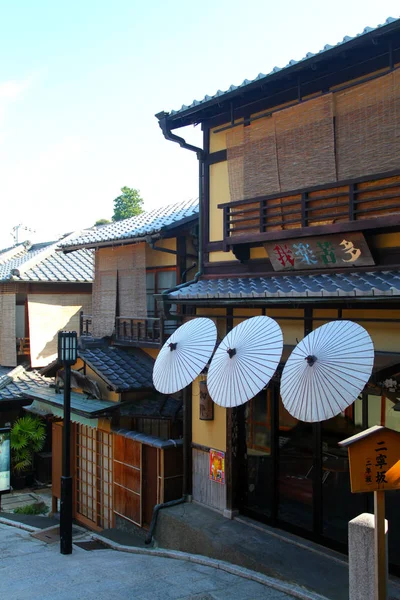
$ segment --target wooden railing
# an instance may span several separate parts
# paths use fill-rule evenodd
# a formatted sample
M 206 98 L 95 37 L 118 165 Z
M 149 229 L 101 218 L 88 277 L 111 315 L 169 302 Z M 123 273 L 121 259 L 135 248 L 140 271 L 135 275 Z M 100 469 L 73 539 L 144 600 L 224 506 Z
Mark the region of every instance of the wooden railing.
M 30 339 L 25 337 L 21 338 L 16 338 L 17 355 L 20 356 L 26 356 L 30 355 Z
M 80 336 L 84 335 L 88 335 L 88 336 L 92 335 L 92 316 L 90 315 L 85 315 L 81 310 L 80 317 Z
M 153 317 L 149 318 L 135 317 L 128 317 L 120 316 L 116 318 L 115 333 L 115 341 L 117 342 L 130 343 L 136 345 L 143 345 L 160 346 L 164 336 L 162 319 Z
M 225 249 L 230 245 L 278 238 L 282 239 L 297 236 L 300 229 L 306 229 L 308 235 L 320 233 L 316 228 L 323 228 L 324 233 L 354 229 L 359 229 L 395 225 L 400 221 L 400 172 L 365 177 L 345 182 L 339 182 L 307 189 L 282 193 L 218 205 L 223 209 L 223 237 Z

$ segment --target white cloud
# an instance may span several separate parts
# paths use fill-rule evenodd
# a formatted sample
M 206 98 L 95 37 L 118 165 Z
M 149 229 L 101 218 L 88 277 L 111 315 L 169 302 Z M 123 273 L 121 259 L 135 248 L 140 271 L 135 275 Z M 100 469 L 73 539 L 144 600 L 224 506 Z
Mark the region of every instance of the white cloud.
M 33 79 L 32 75 L 22 80 L 11 80 L 0 82 L 0 126 L 4 122 L 5 116 L 7 111 L 10 106 L 21 98 L 26 90 L 31 86 Z

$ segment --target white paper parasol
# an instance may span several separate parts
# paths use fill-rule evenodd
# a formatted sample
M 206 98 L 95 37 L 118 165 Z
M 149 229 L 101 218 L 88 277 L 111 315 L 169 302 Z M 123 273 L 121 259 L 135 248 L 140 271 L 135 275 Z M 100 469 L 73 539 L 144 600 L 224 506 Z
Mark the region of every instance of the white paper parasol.
M 284 406 L 293 417 L 306 422 L 318 422 L 334 417 L 343 411 L 355 401 L 369 379 L 372 371 L 374 359 L 374 348 L 371 338 L 364 328 L 351 321 L 341 320 L 328 323 L 316 329 L 304 338 L 292 352 L 284 368 L 281 381 L 281 395 Z
M 272 319 L 266 316 L 257 316 L 244 321 L 232 329 L 221 342 L 215 353 L 208 371 L 207 385 L 210 396 L 216 404 L 225 407 L 232 407 L 239 406 L 255 396 L 262 388 L 266 386 L 275 372 L 281 358 L 283 347 L 282 333 L 278 324 Z
M 196 318 L 180 326 L 169 338 L 160 351 L 153 369 L 153 382 L 156 389 L 165 394 L 172 394 L 182 389 L 191 383 L 203 370 L 210 358 L 215 347 L 217 335 L 216 327 L 213 321 L 207 318 Z

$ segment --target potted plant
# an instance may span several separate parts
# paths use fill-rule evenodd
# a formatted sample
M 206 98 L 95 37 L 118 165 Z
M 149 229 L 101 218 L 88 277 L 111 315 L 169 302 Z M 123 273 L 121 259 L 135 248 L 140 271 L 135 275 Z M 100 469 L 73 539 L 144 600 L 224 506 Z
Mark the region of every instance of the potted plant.
M 44 424 L 36 417 L 30 415 L 26 415 L 16 420 L 11 429 L 10 441 L 11 449 L 11 484 L 14 489 L 22 489 L 25 485 L 29 485 L 33 483 L 33 464 L 34 454 L 43 448 L 45 441 L 46 433 Z

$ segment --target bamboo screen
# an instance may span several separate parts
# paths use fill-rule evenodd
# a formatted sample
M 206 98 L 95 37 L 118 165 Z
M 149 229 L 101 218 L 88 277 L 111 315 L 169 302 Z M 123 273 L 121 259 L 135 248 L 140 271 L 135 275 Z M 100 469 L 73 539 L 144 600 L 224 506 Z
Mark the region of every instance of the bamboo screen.
M 120 316 L 137 317 L 146 317 L 147 313 L 146 298 L 146 274 L 145 243 L 124 247 L 125 252 L 121 254 L 118 260 L 118 282 L 119 312 Z
M 244 198 L 244 128 L 238 128 L 240 127 L 229 130 L 226 135 L 228 172 L 230 193 L 231 202 L 232 201 L 240 200 Z
M 1 317 L 0 332 L 0 364 L 4 366 L 8 366 L 12 367 L 17 365 L 16 344 L 16 318 L 15 314 L 16 296 L 12 291 L 7 291 L 3 285 L 0 291 L 0 313 Z
M 274 114 L 276 126 L 276 137 L 280 186 L 280 191 L 288 191 L 336 181 L 332 97 L 332 93 L 289 108 L 285 109 Z
M 304 187 L 309 187 L 336 180 L 332 99 L 330 94 L 275 113 L 271 117 L 252 122 L 248 127 L 230 129 L 227 134 L 227 158 L 231 201 L 257 197 Z
M 146 278 L 145 243 L 96 251 L 95 266 L 95 275 L 93 291 L 93 336 L 98 337 L 111 336 L 114 331 L 117 305 L 117 288 L 119 300 L 119 315 L 146 317 Z
M 269 117 L 254 121 L 246 127 L 236 127 L 226 133 L 228 170 L 231 202 L 308 188 L 400 169 L 400 68 L 387 74 L 345 90 L 327 94 L 276 112 Z M 238 214 L 238 218 L 244 217 L 250 221 L 252 212 Z M 255 218 L 258 205 L 245 207 L 253 210 Z M 280 201 L 276 199 L 275 203 L 278 213 Z
M 358 177 L 367 174 L 385 172 L 399 168 L 400 164 L 400 70 L 396 70 L 377 79 L 335 94 L 335 104 L 337 147 L 338 175 L 339 180 Z
M 31 367 L 44 367 L 57 358 L 58 330 L 64 330 L 79 331 L 80 319 L 80 313 L 83 309 L 84 314 L 91 314 L 91 294 L 28 294 L 28 308 L 30 341 Z

